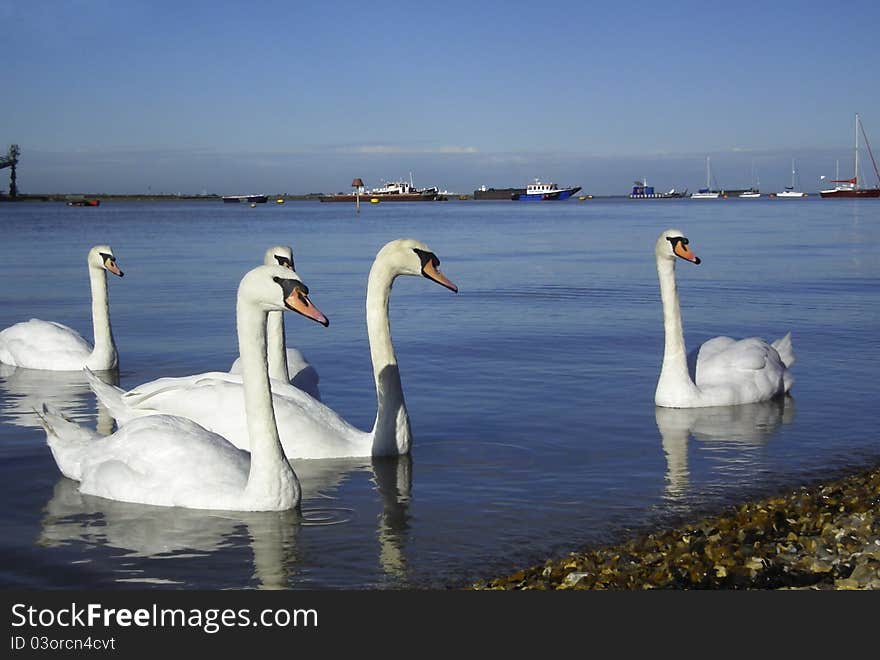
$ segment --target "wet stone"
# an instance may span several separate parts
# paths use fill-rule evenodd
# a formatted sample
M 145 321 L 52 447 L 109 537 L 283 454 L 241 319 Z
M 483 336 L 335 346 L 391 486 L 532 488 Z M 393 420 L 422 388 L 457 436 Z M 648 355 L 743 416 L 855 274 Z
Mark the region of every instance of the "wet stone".
M 507 577 L 484 580 L 472 586 L 478 589 L 772 589 L 776 588 L 851 589 L 879 589 L 880 583 L 880 467 L 829 483 L 800 488 L 788 493 L 737 506 L 720 515 L 672 530 L 655 531 L 615 546 L 574 552 L 559 560 L 550 559 L 542 565 L 518 571 Z

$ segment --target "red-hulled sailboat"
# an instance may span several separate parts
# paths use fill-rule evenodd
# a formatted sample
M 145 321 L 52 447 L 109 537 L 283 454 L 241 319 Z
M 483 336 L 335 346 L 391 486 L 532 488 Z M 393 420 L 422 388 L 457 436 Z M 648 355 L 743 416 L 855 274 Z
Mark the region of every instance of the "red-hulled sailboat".
M 823 198 L 880 198 L 880 174 L 868 141 L 858 113 L 855 116 L 854 176 L 850 179 L 835 179 L 830 182 L 837 184 L 833 189 L 821 190 L 819 195 Z M 860 132 L 863 138 L 873 166 L 878 185 L 871 187 L 861 187 L 859 180 L 859 138 Z

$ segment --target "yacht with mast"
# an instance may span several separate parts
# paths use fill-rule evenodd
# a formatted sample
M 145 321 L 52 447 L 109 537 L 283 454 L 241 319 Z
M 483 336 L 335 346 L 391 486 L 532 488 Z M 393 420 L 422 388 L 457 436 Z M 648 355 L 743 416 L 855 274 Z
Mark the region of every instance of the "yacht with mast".
M 706 161 L 707 183 L 706 188 L 700 189 L 698 192 L 691 194 L 690 199 L 717 199 L 720 193 L 716 191 L 711 191 L 711 180 L 710 157 L 706 156 Z
M 752 168 L 752 180 L 753 182 L 752 187 L 738 194 L 739 198 L 761 198 L 760 187 L 760 183 L 756 175 L 754 164 L 753 161 Z
M 794 159 L 792 159 L 792 185 L 785 187 L 784 191 L 778 192 L 774 196 L 778 198 L 803 198 L 808 196 L 807 193 L 796 190 L 796 184 L 797 172 Z
M 854 176 L 850 179 L 841 180 L 838 173 L 836 178 L 830 182 L 837 184 L 833 189 L 820 190 L 820 197 L 825 198 L 880 198 L 880 174 L 860 119 L 860 115 L 856 112 L 855 119 L 854 156 Z M 859 136 L 861 132 L 865 145 L 871 160 L 878 185 L 874 187 L 864 187 L 860 186 L 859 157 Z

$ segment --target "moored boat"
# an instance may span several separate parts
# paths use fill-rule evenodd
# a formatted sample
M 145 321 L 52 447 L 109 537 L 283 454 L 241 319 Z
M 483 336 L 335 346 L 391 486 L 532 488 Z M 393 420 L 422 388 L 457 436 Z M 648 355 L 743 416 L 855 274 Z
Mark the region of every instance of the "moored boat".
M 422 201 L 444 201 L 448 198 L 440 193 L 436 187 L 421 189 L 415 188 L 411 182 L 401 181 L 387 182 L 382 186 L 368 190 L 363 186 L 357 186 L 356 193 L 340 193 L 333 195 L 323 195 L 318 199 L 322 202 L 355 202 L 362 198 L 367 198 L 371 203 L 375 199 L 379 201 L 417 202 Z
M 629 196 L 630 199 L 677 199 L 687 197 L 687 189 L 683 192 L 677 192 L 674 188 L 666 192 L 655 192 L 654 186 L 648 186 L 647 179 L 635 181 L 631 192 Z
M 473 195 L 474 200 L 511 200 L 513 194 L 525 194 L 527 188 L 494 188 L 483 185 L 478 189 L 474 190 Z
M 861 122 L 859 114 L 856 112 L 855 119 L 854 175 L 851 179 L 835 179 L 830 182 L 837 184 L 833 189 L 820 190 L 820 198 L 880 198 L 880 175 Z M 859 162 L 859 133 L 863 136 L 866 147 L 871 159 L 878 185 L 874 187 L 864 187 L 860 185 Z
M 706 173 L 707 183 L 706 188 L 701 188 L 697 192 L 690 195 L 690 199 L 718 199 L 720 195 L 719 192 L 711 190 L 711 178 L 710 157 L 706 156 Z
M 797 190 L 796 182 L 797 176 L 797 172 L 794 159 L 792 159 L 792 186 L 786 186 L 784 190 L 775 194 L 776 195 L 771 194 L 771 197 L 784 198 L 804 198 L 808 196 L 807 193 Z
M 260 203 L 268 203 L 268 195 L 229 195 L 221 197 L 224 203 L 249 203 L 253 204 Z
M 77 200 L 73 200 L 67 201 L 67 206 L 82 206 L 95 207 L 100 205 L 100 199 L 79 199 Z
M 515 201 L 539 201 L 564 200 L 569 198 L 581 190 L 580 186 L 560 188 L 554 183 L 545 183 L 535 178 L 535 182 L 527 186 L 525 193 L 513 193 L 510 198 Z

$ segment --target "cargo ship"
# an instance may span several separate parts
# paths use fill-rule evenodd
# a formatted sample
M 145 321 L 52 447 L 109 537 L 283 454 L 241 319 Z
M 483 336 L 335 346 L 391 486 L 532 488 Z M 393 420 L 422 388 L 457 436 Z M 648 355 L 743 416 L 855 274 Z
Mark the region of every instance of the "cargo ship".
M 473 191 L 473 196 L 474 200 L 511 200 L 514 194 L 526 194 L 526 188 L 487 188 L 484 184 L 478 189 Z

